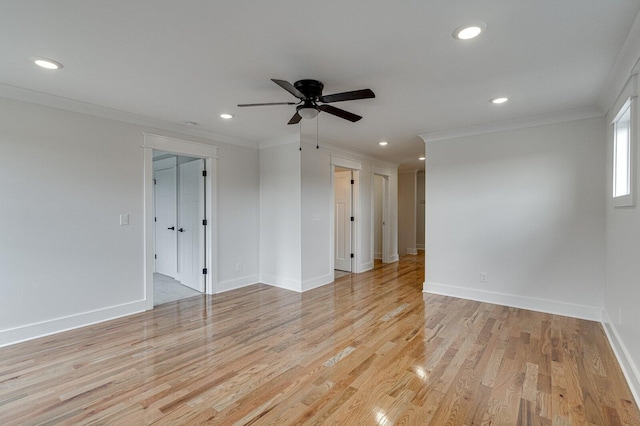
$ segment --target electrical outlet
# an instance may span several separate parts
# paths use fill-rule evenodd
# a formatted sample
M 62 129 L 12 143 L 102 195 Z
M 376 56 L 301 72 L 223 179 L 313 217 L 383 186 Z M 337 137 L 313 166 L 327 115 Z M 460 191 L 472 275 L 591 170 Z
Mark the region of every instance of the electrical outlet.
M 488 281 L 487 279 L 487 275 L 489 275 L 485 272 L 480 272 L 480 282 L 486 283 Z
M 621 326 L 622 324 L 622 309 L 620 308 L 618 308 L 618 325 Z
M 243 263 L 239 262 L 237 263 L 236 264 L 236 271 L 241 271 L 242 269 L 242 264 Z

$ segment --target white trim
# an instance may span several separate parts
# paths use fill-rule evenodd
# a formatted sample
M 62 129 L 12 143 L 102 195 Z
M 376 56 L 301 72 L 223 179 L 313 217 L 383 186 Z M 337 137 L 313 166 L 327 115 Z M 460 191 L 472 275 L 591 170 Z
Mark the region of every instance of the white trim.
M 630 354 L 619 335 L 611 319 L 606 310 L 604 310 L 602 323 L 605 332 L 615 355 L 626 379 L 637 405 L 640 405 L 640 371 L 633 361 L 633 359 Z
M 389 262 L 387 263 L 391 263 L 399 261 L 399 256 L 397 253 L 389 256 Z
M 461 137 L 481 135 L 499 132 L 559 123 L 585 119 L 604 116 L 604 112 L 600 108 L 594 107 L 558 112 L 535 116 L 499 122 L 456 129 L 439 132 L 418 134 L 425 142 L 430 142 L 451 139 Z
M 260 282 L 268 285 L 288 290 L 294 291 L 300 293 L 301 291 L 301 282 L 298 280 L 294 280 L 286 278 L 278 277 L 266 274 L 260 274 Z
M 486 291 L 430 282 L 427 282 L 423 289 L 424 292 L 466 299 L 512 307 L 566 316 L 594 321 L 602 322 L 602 308 L 598 307 L 573 304 L 546 299 L 527 297 L 503 293 Z
M 236 278 L 229 280 L 218 282 L 218 283 L 215 289 L 215 294 L 221 293 L 257 284 L 259 283 L 259 279 L 258 274 L 253 274 L 247 276 Z
M 143 132 L 144 139 L 143 142 L 143 148 L 151 148 L 156 150 L 202 158 L 218 158 L 217 150 L 217 146 L 165 136 L 151 133 Z
M 360 265 L 361 267 L 360 273 L 365 272 L 374 269 L 374 261 L 370 262 L 363 263 Z
M 66 98 L 0 83 L 0 97 L 47 106 L 93 116 L 142 126 L 155 129 L 179 133 L 191 136 L 215 140 L 221 142 L 258 149 L 256 142 L 233 136 L 220 134 L 195 126 L 188 126 L 182 123 L 174 123 L 157 119 L 150 117 Z
M 206 228 L 206 266 L 208 273 L 205 277 L 205 290 L 207 294 L 214 294 L 217 290 L 217 162 L 217 146 L 210 145 L 149 133 L 143 133 L 144 138 L 142 146 L 144 153 L 144 237 L 144 273 L 146 310 L 153 310 L 153 285 L 154 251 L 153 242 L 154 238 L 153 229 L 154 224 L 153 217 L 153 149 L 157 150 L 196 157 L 205 159 L 205 167 L 207 171 L 206 184 L 207 191 L 206 204 L 206 219 L 208 224 Z
M 333 271 L 329 274 L 327 274 L 303 281 L 302 284 L 302 292 L 304 292 L 316 288 L 329 284 L 331 284 L 334 280 L 334 273 Z
M 0 331 L 0 347 L 6 346 L 58 333 L 88 326 L 94 324 L 103 322 L 145 311 L 146 305 L 144 300 L 108 307 L 40 322 Z
M 334 166 L 346 168 L 359 171 L 362 170 L 362 162 L 349 159 L 334 155 L 335 154 L 330 154 L 330 164 Z
M 417 255 L 418 253 L 417 248 L 407 248 L 406 252 L 407 252 L 408 255 Z
M 425 249 L 425 245 L 423 244 L 416 244 L 416 249 L 420 251 L 420 250 L 424 251 Z

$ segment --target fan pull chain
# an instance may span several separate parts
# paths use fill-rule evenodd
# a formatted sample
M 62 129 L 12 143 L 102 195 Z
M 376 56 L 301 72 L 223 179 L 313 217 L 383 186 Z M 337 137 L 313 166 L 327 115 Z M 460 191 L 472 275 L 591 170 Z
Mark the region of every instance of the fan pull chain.
M 316 122 L 317 126 L 316 133 L 316 149 L 319 149 L 319 141 L 318 143 L 319 135 L 319 118 L 320 114 L 319 113 L 316 117 Z
M 299 151 L 302 151 L 302 121 L 304 120 L 300 120 L 299 125 L 299 142 L 300 144 Z

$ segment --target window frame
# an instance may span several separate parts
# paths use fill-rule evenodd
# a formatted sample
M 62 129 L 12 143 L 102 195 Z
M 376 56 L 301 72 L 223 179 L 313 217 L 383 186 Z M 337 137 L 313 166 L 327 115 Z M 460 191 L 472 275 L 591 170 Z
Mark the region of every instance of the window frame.
M 634 195 L 635 165 L 633 160 L 635 157 L 635 148 L 634 144 L 635 134 L 635 127 L 633 121 L 634 110 L 633 106 L 634 102 L 632 102 L 633 98 L 629 97 L 619 109 L 611 124 L 613 129 L 613 143 L 612 186 L 611 186 L 613 202 L 615 207 L 627 207 L 635 205 Z M 619 122 L 628 114 L 628 125 L 624 125 L 627 130 L 626 141 L 627 146 L 626 159 L 626 176 L 628 192 L 626 194 L 616 195 L 617 180 L 620 163 L 618 159 L 618 148 L 620 132 Z M 622 122 L 626 123 L 627 119 Z

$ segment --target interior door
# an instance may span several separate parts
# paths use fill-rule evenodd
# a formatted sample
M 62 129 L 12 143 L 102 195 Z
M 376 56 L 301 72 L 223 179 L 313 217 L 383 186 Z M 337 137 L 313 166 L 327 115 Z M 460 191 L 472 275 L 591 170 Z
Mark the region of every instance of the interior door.
M 340 270 L 352 272 L 351 252 L 351 243 L 352 239 L 351 235 L 352 197 L 352 171 L 336 171 L 335 176 L 335 254 L 334 268 Z
M 176 166 L 170 168 L 156 171 L 155 176 L 156 183 L 155 188 L 156 196 L 155 200 L 156 206 L 156 219 L 155 234 L 156 256 L 156 272 L 175 278 L 177 271 L 177 242 L 176 231 L 177 227 L 176 218 L 177 211 L 176 182 Z
M 201 292 L 204 292 L 204 276 L 202 271 L 204 267 L 204 227 L 202 223 L 204 217 L 204 179 L 202 175 L 204 168 L 204 160 L 199 159 L 179 165 L 179 188 L 178 195 L 179 199 L 178 254 L 178 279 L 182 284 Z

